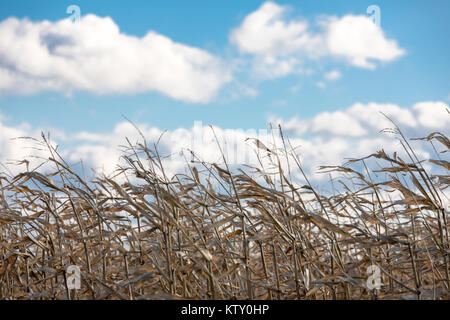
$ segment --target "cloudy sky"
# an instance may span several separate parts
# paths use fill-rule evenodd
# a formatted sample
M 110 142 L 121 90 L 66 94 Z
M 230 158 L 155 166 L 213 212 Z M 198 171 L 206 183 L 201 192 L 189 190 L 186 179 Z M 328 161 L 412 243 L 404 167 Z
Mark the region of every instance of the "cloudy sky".
M 40 131 L 50 132 L 69 160 L 75 162 L 81 159 L 91 167 L 113 170 L 120 153 L 117 146 L 124 143 L 126 137 L 137 137 L 136 131 L 123 116 L 138 124 L 149 140 L 157 140 L 163 131 L 168 130 L 161 143 L 164 152 L 171 153 L 190 147 L 209 160 L 217 161 L 209 125 L 215 126 L 217 135 L 234 140 L 239 149 L 249 147 L 245 139 L 273 124 L 281 124 L 295 144 L 309 171 L 322 164 L 339 164 L 346 158 L 367 155 L 382 147 L 394 151 L 400 144 L 378 131 L 391 124 L 379 113 L 384 112 L 411 136 L 425 135 L 433 131 L 450 132 L 450 115 L 445 111 L 450 101 L 450 44 L 448 40 L 450 1 L 421 1 L 282 1 L 274 2 L 252 1 L 114 1 L 92 0 L 86 1 L 16 0 L 0 2 L 0 164 L 37 154 L 28 141 L 13 139 L 22 136 L 38 136 Z M 192 137 L 199 132 L 206 135 L 205 141 L 192 146 Z M 182 160 L 173 159 L 168 165 L 175 171 L 181 168 Z M 77 11 L 66 12 L 71 4 L 80 8 L 80 19 L 76 17 Z M 367 10 L 373 4 L 380 10 Z M 419 150 L 426 157 L 429 150 Z

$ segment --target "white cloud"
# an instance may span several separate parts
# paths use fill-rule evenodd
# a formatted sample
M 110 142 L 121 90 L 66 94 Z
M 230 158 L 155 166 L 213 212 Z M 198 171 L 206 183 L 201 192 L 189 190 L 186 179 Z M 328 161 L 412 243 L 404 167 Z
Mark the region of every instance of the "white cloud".
M 120 31 L 119 27 L 110 17 L 99 17 L 91 14 L 83 16 L 79 22 L 73 24 L 69 18 L 54 22 L 46 21 L 33 22 L 27 19 L 9 18 L 0 22 L 0 93 L 27 94 L 45 91 L 56 91 L 68 94 L 79 90 L 102 94 L 117 93 L 132 94 L 150 91 L 156 91 L 175 99 L 190 102 L 205 103 L 211 101 L 223 86 L 233 80 L 232 72 L 247 71 L 248 60 L 254 75 L 261 79 L 271 79 L 296 74 L 310 74 L 314 71 L 308 63 L 327 57 L 333 57 L 347 62 L 357 67 L 373 69 L 381 62 L 390 62 L 403 55 L 404 51 L 366 16 L 346 15 L 342 17 L 322 17 L 313 28 L 307 20 L 298 17 L 292 18 L 287 17 L 290 7 L 266 1 L 256 10 L 245 17 L 240 25 L 229 33 L 230 42 L 236 46 L 241 54 L 226 61 L 204 50 L 173 41 L 163 35 L 150 31 L 143 37 L 128 35 Z M 328 81 L 340 79 L 340 71 L 334 70 L 324 76 Z M 252 97 L 258 95 L 254 88 L 243 89 L 240 94 Z
M 289 7 L 279 5 L 273 2 L 265 2 L 260 8 L 246 16 L 240 26 L 230 32 L 230 41 L 238 48 L 241 53 L 255 55 L 256 72 L 262 76 L 271 77 L 279 77 L 302 70 L 303 63 L 308 60 L 314 60 L 324 57 L 329 56 L 345 60 L 356 67 L 372 69 L 376 68 L 376 62 L 390 62 L 402 56 L 406 52 L 398 46 L 395 40 L 387 39 L 382 29 L 371 21 L 369 17 L 362 15 L 346 15 L 340 18 L 334 17 L 322 17 L 318 24 L 320 30 L 316 32 L 312 31 L 307 21 L 299 18 L 295 19 L 286 18 Z
M 114 21 L 108 17 L 103 18 L 90 14 L 82 17 L 79 22 L 73 23 L 68 19 L 52 22 L 47 21 L 35 22 L 24 19 L 8 18 L 0 23 L 0 92 L 25 94 L 51 90 L 55 91 L 70 92 L 74 90 L 84 90 L 100 94 L 113 93 L 135 93 L 149 91 L 156 91 L 173 98 L 190 102 L 206 102 L 212 99 L 219 89 L 231 79 L 231 75 L 220 59 L 203 50 L 178 43 L 158 33 L 151 31 L 141 38 L 122 33 Z
M 445 129 L 450 127 L 450 110 L 447 105 L 442 102 L 422 102 L 414 105 L 413 107 L 414 111 L 418 114 L 418 121 L 422 126 L 430 128 L 441 129 Z
M 389 117 L 397 125 L 407 137 L 423 137 L 434 131 L 440 131 L 448 136 L 450 135 L 450 114 L 446 113 L 445 106 L 442 102 L 423 102 L 415 104 L 412 108 L 403 108 L 393 104 L 357 103 L 345 109 L 332 112 L 321 112 L 310 118 L 301 119 L 297 116 L 289 119 L 281 119 L 273 116 L 269 119 L 272 124 L 280 124 L 288 136 L 293 138 L 301 147 L 297 150 L 301 156 L 305 169 L 312 175 L 311 179 L 318 181 L 326 177 L 313 173 L 319 165 L 338 165 L 344 162 L 344 159 L 363 157 L 382 149 L 389 153 L 397 152 L 401 153 L 402 148 L 399 142 L 390 134 L 380 133 L 380 130 L 395 127 L 382 113 Z M 426 144 L 410 141 L 414 146 L 415 152 L 422 158 L 429 158 L 434 152 L 430 146 Z
M 331 112 L 326 112 L 320 113 L 312 119 L 309 125 L 309 129 L 312 133 L 323 132 L 328 132 L 334 135 L 355 136 L 355 137 L 365 135 L 367 132 L 361 125 L 359 121 L 344 112 L 339 111 Z
M 232 31 L 230 35 L 230 39 L 232 43 L 236 44 L 240 51 L 244 53 L 259 54 L 289 54 L 301 49 L 305 49 L 311 47 L 314 41 L 307 32 L 308 26 L 307 21 L 284 21 L 283 18 L 287 9 L 272 2 L 266 2 L 256 11 L 246 16 L 240 27 Z
M 294 134 L 299 136 L 305 133 L 316 134 L 326 137 L 336 136 L 353 137 L 359 139 L 372 136 L 385 128 L 391 128 L 394 126 L 390 119 L 403 130 L 416 136 L 422 134 L 427 134 L 429 129 L 442 130 L 449 130 L 450 126 L 450 115 L 446 110 L 446 105 L 442 102 L 421 102 L 416 104 L 411 108 L 403 108 L 397 105 L 388 103 L 380 104 L 374 102 L 366 104 L 356 103 L 346 109 L 330 112 L 321 112 L 309 119 L 301 119 L 297 116 L 287 120 L 279 119 L 274 117 L 270 118 L 271 121 L 282 125 L 284 129 Z
M 335 81 L 341 78 L 341 73 L 337 70 L 332 70 L 324 75 L 324 78 L 329 81 Z
M 417 127 L 417 116 L 410 109 L 399 107 L 398 105 L 387 103 L 382 104 L 374 103 L 363 104 L 361 103 L 356 103 L 347 109 L 347 113 L 362 123 L 363 127 L 370 127 L 378 131 L 379 131 L 392 126 L 392 123 L 385 117 L 381 115 L 383 114 L 390 118 L 399 126 L 405 128 L 410 128 Z
M 440 131 L 450 136 L 450 116 L 445 110 L 445 104 L 438 102 L 423 102 L 415 104 L 412 108 L 405 108 L 393 104 L 357 103 L 345 109 L 332 112 L 321 112 L 310 118 L 301 119 L 297 116 L 289 119 L 270 118 L 272 125 L 280 124 L 301 157 L 304 168 L 312 180 L 318 181 L 327 177 L 314 173 L 319 165 L 338 165 L 345 161 L 345 158 L 356 158 L 366 156 L 382 149 L 389 153 L 401 150 L 399 142 L 390 135 L 378 132 L 382 129 L 394 126 L 380 112 L 384 113 L 396 123 L 408 137 L 423 137 L 434 131 Z M 63 157 L 71 163 L 76 163 L 83 159 L 85 168 L 94 168 L 101 172 L 112 173 L 121 162 L 120 157 L 124 151 L 118 146 L 126 144 L 126 136 L 133 143 L 140 141 L 140 136 L 133 125 L 127 122 L 117 123 L 113 132 L 105 133 L 81 132 L 70 137 L 60 133 L 54 137 L 57 142 L 64 142 L 65 146 L 59 149 Z M 162 160 L 169 176 L 183 171 L 186 167 L 185 159 L 179 152 L 184 150 L 188 161 L 192 159 L 187 149 L 193 150 L 206 162 L 221 162 L 221 156 L 213 132 L 207 125 L 201 126 L 197 124 L 190 128 L 180 128 L 163 133 L 162 129 L 139 123 L 139 128 L 151 146 L 159 140 L 159 153 L 167 157 Z M 259 165 L 254 151 L 259 151 L 267 169 L 271 167 L 265 151 L 258 150 L 252 140 L 245 141 L 249 137 L 258 137 L 267 147 L 274 149 L 273 142 L 280 148 L 283 144 L 279 138 L 273 137 L 268 130 L 245 130 L 214 127 L 215 132 L 229 162 L 233 164 L 242 164 Z M 39 131 L 27 124 L 16 127 L 6 126 L 0 118 L 0 163 L 5 163 L 26 158 L 32 161 L 31 168 L 49 157 L 44 151 L 35 149 L 36 142 L 29 140 L 10 140 L 22 136 L 40 137 Z M 429 157 L 434 151 L 420 143 L 411 141 L 416 144 L 415 150 L 420 157 Z M 17 168 L 10 165 L 11 170 L 23 170 L 24 166 Z
M 347 15 L 341 18 L 332 18 L 327 22 L 325 38 L 330 54 L 343 57 L 349 60 L 349 62 L 355 66 L 364 68 L 375 69 L 376 65 L 370 60 L 377 60 L 383 62 L 389 62 L 401 56 L 405 53 L 403 49 L 399 48 L 395 40 L 390 40 L 386 38 L 382 29 L 365 16 L 359 16 Z

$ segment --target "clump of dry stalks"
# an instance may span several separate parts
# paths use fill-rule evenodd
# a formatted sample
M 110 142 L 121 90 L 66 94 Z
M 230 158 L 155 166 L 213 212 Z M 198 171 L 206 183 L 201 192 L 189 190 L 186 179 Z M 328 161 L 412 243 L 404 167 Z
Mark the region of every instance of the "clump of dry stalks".
M 321 168 L 342 174 L 342 192 L 329 196 L 321 195 L 311 186 L 305 174 L 306 185 L 296 185 L 281 167 L 281 157 L 286 157 L 291 167 L 303 172 L 300 160 L 279 128 L 279 133 L 283 143 L 282 148 L 266 148 L 277 169 L 269 175 L 264 167 L 252 168 L 251 173 L 240 170 L 233 171 L 227 163 L 211 164 L 196 161 L 196 166 L 189 163 L 187 173 L 168 178 L 157 150 L 144 142 L 130 146 L 124 158 L 128 164 L 119 170 L 118 175 L 135 176 L 123 183 L 114 178 L 102 176 L 87 182 L 71 169 L 43 135 L 43 142 L 49 150 L 55 171 L 44 175 L 36 170 L 22 173 L 14 177 L 3 174 L 0 178 L 0 299 L 382 299 L 450 299 L 448 213 L 445 207 L 445 189 L 449 187 L 450 163 L 441 159 L 450 151 L 450 140 L 443 134 L 433 133 L 421 141 L 444 149 L 436 152 L 438 160 L 428 159 L 428 165 L 440 167 L 445 174 L 430 177 L 408 141 L 396 127 L 395 131 L 404 149 L 405 159 L 380 151 L 364 159 L 352 160 L 343 166 Z M 69 264 L 81 267 L 81 290 L 70 290 L 67 283 Z M 381 285 L 379 290 L 367 288 L 368 268 L 373 265 L 380 269 Z M 383 165 L 380 170 L 369 170 L 366 164 L 370 157 Z M 361 164 L 365 172 L 358 172 L 350 167 L 356 163 Z M 377 174 L 387 178 L 381 181 L 373 176 Z M 395 192 L 402 196 L 397 199 L 392 198 Z

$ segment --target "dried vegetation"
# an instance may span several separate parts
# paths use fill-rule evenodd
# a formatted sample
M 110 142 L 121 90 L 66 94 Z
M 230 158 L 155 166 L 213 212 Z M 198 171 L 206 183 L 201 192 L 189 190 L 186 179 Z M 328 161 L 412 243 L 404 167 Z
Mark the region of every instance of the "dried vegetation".
M 43 173 L 39 168 L 13 176 L 5 173 L 0 176 L 0 299 L 446 299 L 450 299 L 448 213 L 449 162 L 444 159 L 450 150 L 450 141 L 444 134 L 432 133 L 420 143 L 431 143 L 436 151 L 434 159 L 420 160 L 406 138 L 395 128 L 405 159 L 396 154 L 390 155 L 381 150 L 364 159 L 352 160 L 342 166 L 322 167 L 322 171 L 340 174 L 336 195 L 320 195 L 304 176 L 305 185 L 294 183 L 290 171 L 303 172 L 300 158 L 279 129 L 281 145 L 269 149 L 261 143 L 255 143 L 262 157 L 270 158 L 272 166 L 250 167 L 246 170 L 232 169 L 225 160 L 217 164 L 204 163 L 193 154 L 193 163 L 187 161 L 187 172 L 170 177 L 165 173 L 162 160 L 155 145 L 148 146 L 144 139 L 138 144 L 129 144 L 123 158 L 127 164 L 119 169 L 115 177 L 98 176 L 87 182 L 69 167 L 43 135 L 41 142 L 49 151 L 52 172 Z M 81 268 L 81 289 L 71 291 L 67 269 L 72 264 Z M 376 266 L 380 272 L 380 290 L 368 289 L 368 266 Z M 432 176 L 428 167 L 440 169 L 441 174 Z M 367 163 L 376 163 L 379 169 L 370 170 Z M 352 168 L 356 165 L 364 169 L 361 173 Z M 282 160 L 289 165 L 282 171 Z

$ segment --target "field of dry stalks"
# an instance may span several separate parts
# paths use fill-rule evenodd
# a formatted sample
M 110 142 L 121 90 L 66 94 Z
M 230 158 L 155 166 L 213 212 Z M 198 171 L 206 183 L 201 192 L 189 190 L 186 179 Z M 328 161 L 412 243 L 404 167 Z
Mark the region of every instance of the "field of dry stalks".
M 283 145 L 269 148 L 257 143 L 276 169 L 268 173 L 264 167 L 235 170 L 224 161 L 218 164 L 204 163 L 199 159 L 188 165 L 185 173 L 169 177 L 165 174 L 160 155 L 143 140 L 140 144 L 130 145 L 123 157 L 127 163 L 114 177 L 98 176 L 90 181 L 84 181 L 61 157 L 44 136 L 40 142 L 48 148 L 53 171 L 30 170 L 14 176 L 4 173 L 0 177 L 0 299 L 314 299 L 450 299 L 448 198 L 450 163 L 445 160 L 450 150 L 450 140 L 443 134 L 433 133 L 419 142 L 432 145 L 436 151 L 433 159 L 419 159 L 410 144 L 397 128 L 395 132 L 404 150 L 388 155 L 382 149 L 363 159 L 356 159 L 337 167 L 322 167 L 323 171 L 340 174 L 340 192 L 332 195 L 319 194 L 304 175 L 304 185 L 292 182 L 289 170 L 303 171 L 300 157 L 295 154 L 280 130 Z M 66 270 L 72 264 L 81 268 L 81 289 L 69 290 Z M 367 288 L 370 266 L 380 271 L 380 290 Z M 287 157 L 290 169 L 281 170 L 282 157 Z M 424 168 L 438 168 L 442 174 L 434 175 Z M 368 164 L 374 161 L 382 167 L 372 170 Z M 362 173 L 351 168 L 356 164 L 363 168 Z

